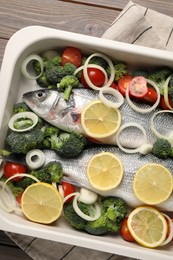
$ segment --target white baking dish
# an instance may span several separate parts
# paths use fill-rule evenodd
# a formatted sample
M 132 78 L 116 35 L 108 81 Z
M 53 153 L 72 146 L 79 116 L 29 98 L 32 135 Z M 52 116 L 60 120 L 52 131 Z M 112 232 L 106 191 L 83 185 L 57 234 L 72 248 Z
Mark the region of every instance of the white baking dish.
M 33 82 L 23 78 L 20 70 L 21 64 L 25 57 L 31 53 L 37 53 L 41 51 L 55 47 L 76 46 L 86 53 L 101 52 L 106 54 L 113 58 L 126 61 L 132 64 L 147 66 L 166 65 L 173 66 L 173 53 L 117 42 L 68 32 L 37 26 L 31 26 L 23 29 L 14 34 L 9 41 L 6 47 L 1 69 L 0 78 L 1 85 L 0 117 L 0 147 L 2 150 L 7 128 L 7 124 L 9 120 L 14 103 L 20 100 L 22 93 L 35 88 L 36 86 Z M 123 255 L 140 259 L 165 259 L 173 259 L 173 243 L 165 247 L 156 249 L 148 249 L 133 243 L 126 242 L 119 236 L 114 235 L 98 236 L 97 237 L 81 232 L 75 230 L 69 227 L 62 218 L 54 225 L 44 225 L 33 223 L 27 220 L 20 215 L 10 214 L 0 211 L 0 229 L 17 233 L 34 236 L 51 240 L 80 246 L 107 252 Z

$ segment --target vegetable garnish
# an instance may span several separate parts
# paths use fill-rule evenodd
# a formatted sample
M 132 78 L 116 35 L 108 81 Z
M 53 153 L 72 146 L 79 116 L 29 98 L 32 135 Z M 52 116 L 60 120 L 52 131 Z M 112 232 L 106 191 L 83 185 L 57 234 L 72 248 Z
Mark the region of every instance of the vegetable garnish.
M 150 85 L 156 90 L 157 94 L 157 100 L 151 107 L 147 108 L 141 108 L 133 103 L 130 98 L 129 87 L 129 85 L 126 89 L 126 99 L 130 107 L 134 110 L 139 113 L 149 113 L 155 109 L 159 104 L 160 100 L 160 93 L 159 89 L 156 84 L 152 81 L 148 79 L 146 79 L 147 83 Z M 145 95 L 144 96 L 145 98 Z
M 73 202 L 73 207 L 76 213 L 82 218 L 88 221 L 93 221 L 99 218 L 101 214 L 101 209 L 98 203 L 97 202 L 92 205 L 93 206 L 92 209 L 92 213 L 94 213 L 94 216 L 90 215 L 92 216 L 90 216 L 81 211 L 78 205 L 78 201 L 80 194 L 78 194 L 74 197 Z
M 21 205 L 22 211 L 25 216 L 30 220 L 34 222 L 45 224 L 49 224 L 57 220 L 60 216 L 62 212 L 63 206 L 63 200 L 58 190 L 50 184 L 41 182 L 37 183 L 32 184 L 26 188 L 22 196 Z
M 19 132 L 23 132 L 31 130 L 38 122 L 38 117 L 35 113 L 31 112 L 21 112 L 12 116 L 8 124 L 8 127 L 13 131 Z
M 164 111 L 159 111 L 154 113 L 151 118 L 150 125 L 151 129 L 155 135 L 155 136 L 159 138 L 168 140 L 172 145 L 173 143 L 173 132 L 172 130 L 169 134 L 165 135 L 159 133 L 156 129 L 154 125 L 154 120 L 157 115 L 165 113 L 173 113 L 173 111 L 169 110 L 162 110 Z
M 21 70 L 24 76 L 29 79 L 35 79 L 39 78 L 42 74 L 44 69 L 44 65 L 43 60 L 39 55 L 35 54 L 30 54 L 32 55 L 27 56 L 23 62 L 21 68 Z M 38 75 L 34 75 L 34 77 L 29 71 L 28 73 L 28 68 L 31 62 L 32 63 L 34 61 L 38 61 L 40 65 L 40 73 Z
M 172 192 L 173 186 L 173 180 L 171 172 L 164 166 L 162 164 L 152 163 L 148 163 L 143 165 L 136 171 L 135 176 L 133 182 L 133 190 L 136 197 L 142 202 L 149 205 L 157 205 L 167 200 L 170 196 Z
M 142 154 L 148 154 L 152 149 L 152 145 L 150 144 L 148 144 L 147 138 L 146 131 L 142 125 L 132 122 L 134 123 L 126 123 L 122 125 L 119 129 L 116 134 L 116 142 L 119 148 L 123 151 L 127 153 L 138 153 L 138 152 Z M 131 148 L 129 149 L 122 146 L 120 139 L 120 135 L 124 129 L 129 128 L 131 127 L 133 127 L 137 128 L 142 132 L 143 136 L 141 139 L 142 141 L 143 139 L 142 145 L 141 143 L 139 147 L 133 149 Z
M 100 100 L 94 100 L 86 105 L 83 110 L 81 114 L 81 124 L 83 129 L 85 133 L 88 137 L 92 137 L 96 139 L 100 139 L 105 138 L 111 136 L 116 133 L 120 126 L 121 122 L 121 114 L 119 110 L 120 109 L 116 109 L 109 107 L 105 106 Z
M 163 86 L 164 92 L 164 100 L 167 106 L 170 110 L 173 110 L 173 107 L 170 105 L 168 93 L 168 85 L 170 81 L 171 77 L 170 75 L 166 80 Z
M 167 231 L 167 223 L 163 215 L 157 209 L 150 207 L 146 206 L 142 206 L 133 210 L 129 215 L 127 223 L 128 225 L 129 230 L 134 239 L 141 245 L 146 247 L 153 248 L 160 246 L 164 241 L 166 237 Z
M 103 104 L 104 104 L 109 107 L 115 108 L 119 108 L 124 102 L 124 99 L 122 95 L 118 90 L 108 87 L 104 87 L 100 89 L 99 94 L 99 98 Z M 104 94 L 108 94 L 114 96 L 116 100 L 115 101 L 109 100 L 106 98 Z
M 90 55 L 87 59 L 84 64 L 83 71 L 85 79 L 89 87 L 95 90 L 100 90 L 100 87 L 95 86 L 91 81 L 88 75 L 87 68 L 88 68 L 88 64 L 91 58 L 95 57 L 96 56 L 100 57 L 104 59 L 105 59 L 109 66 L 111 71 L 111 74 L 109 79 L 106 84 L 102 85 L 105 87 L 110 87 L 110 86 L 114 80 L 115 74 L 115 72 L 113 64 L 110 58 L 109 59 L 106 55 L 99 53 L 95 53 L 91 55 Z
M 32 170 L 37 169 L 44 165 L 45 161 L 45 154 L 41 151 L 43 150 L 37 149 L 32 149 L 34 150 L 30 150 L 26 155 L 26 159 L 25 157 L 27 165 L 29 168 L 30 169 Z
M 102 191 L 107 191 L 115 188 L 121 183 L 124 173 L 124 167 L 122 161 L 115 154 L 108 152 L 102 152 L 93 156 L 90 160 L 87 166 L 87 174 L 90 184 L 96 189 Z
M 103 69 L 100 65 L 94 64 L 88 64 L 87 67 L 87 72 L 89 72 L 90 80 L 94 79 L 93 80 L 93 85 L 95 82 L 95 86 L 99 89 L 96 90 L 98 90 L 104 85 L 108 82 L 108 76 L 104 68 Z M 85 79 L 83 73 L 82 74 L 81 79 L 81 83 L 85 86 L 89 88 L 88 84 L 84 80 Z M 77 76 L 78 72 L 80 72 L 82 69 L 83 71 L 84 65 L 76 69 L 74 73 L 72 74 L 75 76 Z M 95 80 L 95 76 L 99 77 L 98 78 L 98 81 L 97 78 Z M 98 74 L 96 73 L 99 72 Z M 99 74 L 102 73 L 101 75 Z M 101 83 L 101 87 L 100 85 Z M 93 70 L 90 70 L 91 69 Z M 83 81 L 82 79 L 83 78 Z
M 138 76 L 134 77 L 129 83 L 129 87 L 128 85 L 130 95 L 137 98 L 141 98 L 145 96 L 148 90 L 147 86 L 147 82 L 145 78 L 141 76 Z
M 10 180 L 15 179 L 18 177 L 27 177 L 32 179 L 37 182 L 39 182 L 39 181 L 36 177 L 29 175 L 31 174 L 23 173 L 17 173 L 7 179 L 5 182 L 0 182 L 0 186 L 2 187 L 1 191 L 1 195 L 0 206 L 4 211 L 9 213 L 15 211 L 20 211 L 20 207 L 19 209 L 17 203 L 16 199 L 11 190 L 7 185 L 7 184 Z

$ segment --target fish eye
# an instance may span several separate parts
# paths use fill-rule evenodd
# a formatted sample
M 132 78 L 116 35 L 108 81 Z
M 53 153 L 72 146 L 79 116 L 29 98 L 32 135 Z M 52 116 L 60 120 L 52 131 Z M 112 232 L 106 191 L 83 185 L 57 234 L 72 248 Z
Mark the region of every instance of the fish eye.
M 36 96 L 37 98 L 42 100 L 42 98 L 43 100 L 45 96 L 45 92 L 43 91 L 38 91 L 36 94 Z

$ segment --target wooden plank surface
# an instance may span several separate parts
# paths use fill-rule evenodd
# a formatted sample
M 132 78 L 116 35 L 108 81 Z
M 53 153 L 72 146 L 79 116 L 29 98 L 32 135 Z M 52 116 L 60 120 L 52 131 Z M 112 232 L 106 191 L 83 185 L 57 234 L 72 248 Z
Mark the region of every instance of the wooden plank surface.
M 129 1 L 130 0 L 58 0 L 0 0 L 0 64 L 1 64 L 5 47 L 7 42 L 14 32 L 26 26 L 37 25 L 46 26 L 54 28 L 78 33 L 100 37 Z M 1 230 L 0 235 L 0 260 L 7 260 L 18 259 L 27 260 L 32 259 L 19 249 L 13 241 L 11 241 Z M 173 0 L 134 0 L 135 3 L 142 5 L 173 17 Z

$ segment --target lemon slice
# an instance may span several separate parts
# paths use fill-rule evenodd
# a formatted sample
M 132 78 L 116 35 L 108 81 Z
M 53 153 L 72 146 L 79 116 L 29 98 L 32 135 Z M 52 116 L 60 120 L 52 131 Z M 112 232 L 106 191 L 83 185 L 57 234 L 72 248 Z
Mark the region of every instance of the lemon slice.
M 87 174 L 89 181 L 92 186 L 98 190 L 100 190 L 105 191 L 110 190 L 118 186 L 120 183 L 123 177 L 124 169 L 123 165 L 120 159 L 115 155 L 109 152 L 102 152 L 93 156 L 89 162 L 87 168 Z
M 162 244 L 162 242 L 166 239 L 167 231 L 167 224 L 166 220 L 161 213 L 157 210 L 149 206 L 142 206 L 133 210 L 129 215 L 127 223 L 129 230 L 135 241 L 144 246 L 147 247 L 153 248 L 158 246 Z
M 168 199 L 172 192 L 173 186 L 173 179 L 171 173 L 167 168 L 160 164 L 152 163 L 148 163 L 139 168 L 136 173 L 134 178 L 133 185 L 133 190 L 137 198 L 141 201 L 147 204 L 152 205 L 156 205 Z
M 27 187 L 22 196 L 21 205 L 22 210 L 25 216 L 30 220 L 34 222 L 46 224 L 52 223 L 53 222 L 59 218 L 61 214 L 63 206 L 63 201 L 61 196 L 59 192 L 56 188 L 49 184 L 41 182 L 37 183 L 35 183 Z
M 104 138 L 113 135 L 119 128 L 121 124 L 121 114 L 119 110 L 119 109 L 112 108 L 105 105 L 99 100 L 94 100 L 85 106 L 81 114 L 81 124 L 83 129 L 87 136 L 95 138 Z

